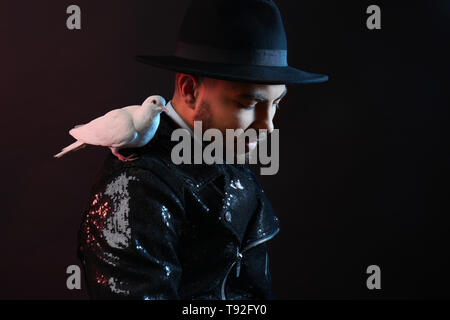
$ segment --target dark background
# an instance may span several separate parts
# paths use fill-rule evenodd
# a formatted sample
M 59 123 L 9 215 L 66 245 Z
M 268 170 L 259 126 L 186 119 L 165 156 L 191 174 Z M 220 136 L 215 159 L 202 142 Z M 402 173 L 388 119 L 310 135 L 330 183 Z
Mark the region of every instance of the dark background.
M 276 0 L 283 17 L 288 38 L 289 64 L 312 72 L 329 74 L 329 83 L 304 86 L 292 86 L 275 119 L 275 126 L 280 129 L 280 169 L 277 175 L 259 177 L 281 223 L 281 231 L 269 244 L 271 269 L 275 294 L 281 299 L 449 298 L 449 190 L 447 170 L 449 165 L 448 139 L 449 103 L 448 95 L 450 6 L 447 1 L 394 2 L 306 1 Z M 173 92 L 173 73 L 143 65 L 134 60 L 135 54 L 172 54 L 183 14 L 189 2 L 177 0 L 151 1 L 48 1 L 8 0 L 0 3 L 1 69 L 1 92 L 2 114 L 0 118 L 2 158 L 0 261 L 0 299 L 71 299 L 88 298 L 85 291 L 66 289 L 66 266 L 79 263 L 76 257 L 76 236 L 92 179 L 109 150 L 105 148 L 88 147 L 58 160 L 52 156 L 74 140 L 67 132 L 76 124 L 85 123 L 115 108 L 141 103 L 151 94 L 159 94 L 170 100 Z M 379 4 L 382 11 L 382 30 L 371 31 L 366 28 L 366 7 L 371 4 Z M 71 3 L 81 6 L 82 29 L 74 32 L 66 28 L 66 9 Z M 381 267 L 381 290 L 368 290 L 366 268 L 373 263 Z

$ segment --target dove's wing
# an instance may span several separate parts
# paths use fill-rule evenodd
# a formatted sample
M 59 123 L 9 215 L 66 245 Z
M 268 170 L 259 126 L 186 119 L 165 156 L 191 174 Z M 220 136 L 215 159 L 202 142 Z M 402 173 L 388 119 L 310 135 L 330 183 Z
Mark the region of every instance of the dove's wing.
M 137 134 L 133 122 L 132 116 L 128 110 L 120 109 L 115 109 L 102 116 L 93 120 L 85 125 L 71 129 L 69 132 L 74 138 L 88 144 L 104 146 L 121 147 L 133 140 Z

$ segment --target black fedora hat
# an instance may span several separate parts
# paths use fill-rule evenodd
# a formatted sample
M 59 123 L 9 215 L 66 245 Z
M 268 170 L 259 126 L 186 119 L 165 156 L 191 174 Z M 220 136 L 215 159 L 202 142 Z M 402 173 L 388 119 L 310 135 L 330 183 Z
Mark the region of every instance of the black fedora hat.
M 273 0 L 192 0 L 181 25 L 174 55 L 170 56 L 156 56 L 140 55 L 136 57 L 138 61 L 150 65 L 178 72 L 226 80 L 271 84 L 292 84 L 324 82 L 328 80 L 328 76 L 321 74 L 311 73 L 288 66 L 287 58 L 287 40 L 280 12 Z

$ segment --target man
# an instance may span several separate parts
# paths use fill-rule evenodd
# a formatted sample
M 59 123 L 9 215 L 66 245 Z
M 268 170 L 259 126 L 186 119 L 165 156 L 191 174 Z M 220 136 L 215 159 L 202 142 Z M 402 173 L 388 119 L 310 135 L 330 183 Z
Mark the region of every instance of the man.
M 168 114 L 162 113 L 160 126 L 155 136 L 144 148 L 127 150 L 138 155 L 138 161 L 122 162 L 109 154 L 93 185 L 92 194 L 81 225 L 79 254 L 83 263 L 90 296 L 94 298 L 173 299 L 273 299 L 267 244 L 279 231 L 279 222 L 257 179 L 246 165 L 234 164 L 174 164 L 171 159 L 171 149 L 179 142 L 170 140 L 174 129 L 184 128 L 192 133 L 195 120 L 202 120 L 202 130 L 217 128 L 223 133 L 228 129 L 265 129 L 270 133 L 273 129 L 272 121 L 278 105 L 286 92 L 286 84 L 322 82 L 327 80 L 327 76 L 309 73 L 288 66 L 285 33 L 278 7 L 270 0 L 194 0 L 185 15 L 177 43 L 175 56 L 140 56 L 138 61 L 175 71 L 175 92 L 167 106 Z M 256 143 L 247 143 L 246 153 L 256 147 Z

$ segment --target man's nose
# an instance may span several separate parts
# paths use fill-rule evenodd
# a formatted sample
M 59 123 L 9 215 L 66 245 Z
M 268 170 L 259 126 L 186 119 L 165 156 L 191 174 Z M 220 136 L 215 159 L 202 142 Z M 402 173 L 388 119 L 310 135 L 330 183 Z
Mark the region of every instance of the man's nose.
M 270 109 L 271 108 L 265 108 L 260 110 L 259 114 L 257 116 L 257 124 L 255 127 L 258 129 L 263 129 L 267 130 L 267 134 L 268 134 L 272 133 L 274 129 L 273 120 L 273 116 L 274 116 Z

